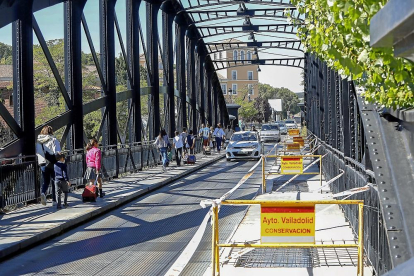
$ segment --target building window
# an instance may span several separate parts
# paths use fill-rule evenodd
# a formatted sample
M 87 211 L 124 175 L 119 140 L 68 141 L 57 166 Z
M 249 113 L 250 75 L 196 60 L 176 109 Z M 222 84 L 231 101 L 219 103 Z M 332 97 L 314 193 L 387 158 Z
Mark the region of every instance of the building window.
M 245 52 L 242 50 L 240 54 L 240 59 L 243 61 L 245 58 Z
M 222 84 L 221 86 L 223 94 L 226 95 L 227 95 L 227 85 L 226 84 Z
M 253 71 L 248 71 L 248 80 L 253 80 Z
M 253 84 L 248 84 L 248 94 L 250 95 L 254 95 L 254 93 Z
M 247 60 L 252 60 L 252 56 L 251 51 L 247 51 Z
M 237 80 L 237 71 L 236 70 L 232 70 L 232 80 Z
M 237 95 L 237 84 L 232 84 L 232 93 L 233 95 Z
M 238 54 L 237 50 L 234 50 L 233 53 L 233 59 L 236 60 L 238 59 Z

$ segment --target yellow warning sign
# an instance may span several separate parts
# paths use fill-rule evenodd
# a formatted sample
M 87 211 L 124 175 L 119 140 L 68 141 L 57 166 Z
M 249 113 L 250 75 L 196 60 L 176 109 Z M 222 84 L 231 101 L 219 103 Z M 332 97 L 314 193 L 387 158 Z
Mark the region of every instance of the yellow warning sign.
M 300 150 L 300 144 L 298 143 L 290 143 L 288 145 L 287 143 L 287 148 L 288 152 L 289 150 L 298 151 Z
M 291 136 L 299 136 L 299 129 L 289 129 L 288 131 L 288 135 Z
M 304 145 L 304 139 L 301 137 L 293 137 L 293 142 L 295 143 L 299 143 L 302 148 Z
M 303 172 L 303 159 L 302 157 L 292 156 L 282 156 L 281 159 L 281 174 L 302 174 Z
M 315 205 L 310 206 L 279 207 L 261 206 L 261 243 L 315 243 Z

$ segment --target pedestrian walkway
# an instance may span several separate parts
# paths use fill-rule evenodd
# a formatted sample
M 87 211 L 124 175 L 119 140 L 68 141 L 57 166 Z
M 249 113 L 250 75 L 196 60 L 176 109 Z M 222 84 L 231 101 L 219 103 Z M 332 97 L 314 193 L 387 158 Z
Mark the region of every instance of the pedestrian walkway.
M 66 209 L 56 210 L 56 206 L 52 206 L 51 201 L 45 206 L 39 204 L 35 204 L 15 210 L 9 213 L 0 215 L 0 260 L 4 259 L 18 253 L 51 237 L 58 235 L 79 224 L 87 221 L 138 197 L 148 192 L 168 184 L 182 177 L 190 174 L 223 158 L 224 154 L 213 153 L 206 156 L 198 153 L 196 165 L 184 165 L 177 167 L 173 161 L 163 174 L 161 166 L 154 167 L 147 170 L 125 176 L 121 178 L 112 180 L 108 182 L 104 182 L 104 189 L 107 195 L 103 198 L 98 198 L 96 203 L 83 203 L 81 197 L 82 189 L 70 193 L 68 201 L 70 206 Z

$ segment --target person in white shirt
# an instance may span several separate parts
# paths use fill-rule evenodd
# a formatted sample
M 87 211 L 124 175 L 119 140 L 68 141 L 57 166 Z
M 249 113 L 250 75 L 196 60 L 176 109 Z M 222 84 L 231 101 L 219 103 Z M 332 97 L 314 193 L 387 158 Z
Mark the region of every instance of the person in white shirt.
M 234 133 L 234 130 L 230 127 L 232 126 L 228 125 L 226 130 L 225 131 L 225 140 L 224 142 L 225 146 L 228 144 L 231 138 Z
M 181 160 L 183 152 L 183 141 L 181 136 L 178 131 L 175 131 L 175 136 L 173 140 L 173 144 L 175 149 L 175 154 L 177 165 L 178 166 L 182 165 L 181 164 Z
M 209 145 L 210 127 L 208 123 L 206 127 L 204 126 L 206 125 L 202 124 L 202 127 L 199 132 L 199 136 L 201 136 L 203 140 L 203 147 L 204 153 L 206 148 Z
M 214 131 L 213 136 L 215 136 L 217 149 L 218 153 L 220 153 L 222 143 L 222 139 L 225 138 L 225 134 L 220 123 L 219 123 Z

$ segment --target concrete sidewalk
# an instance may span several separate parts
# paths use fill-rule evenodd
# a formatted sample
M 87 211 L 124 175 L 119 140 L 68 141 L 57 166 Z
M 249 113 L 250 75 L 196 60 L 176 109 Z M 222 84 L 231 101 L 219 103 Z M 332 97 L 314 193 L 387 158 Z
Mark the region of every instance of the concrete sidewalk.
M 20 252 L 49 238 L 57 235 L 73 227 L 91 219 L 118 206 L 134 199 L 148 192 L 168 184 L 180 178 L 190 174 L 223 158 L 226 155 L 213 152 L 212 155 L 205 156 L 201 154 L 197 154 L 197 161 L 195 165 L 184 165 L 177 167 L 175 161 L 171 162 L 165 173 L 162 172 L 162 166 L 154 167 L 148 170 L 124 176 L 124 177 L 103 183 L 104 190 L 107 195 L 103 198 L 98 198 L 96 203 L 83 203 L 81 197 L 82 189 L 70 193 L 68 198 L 69 208 L 58 210 L 49 201 L 46 206 L 39 204 L 33 204 L 16 210 L 9 213 L 0 215 L 0 261 Z

